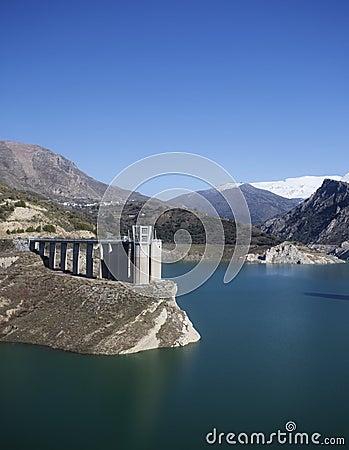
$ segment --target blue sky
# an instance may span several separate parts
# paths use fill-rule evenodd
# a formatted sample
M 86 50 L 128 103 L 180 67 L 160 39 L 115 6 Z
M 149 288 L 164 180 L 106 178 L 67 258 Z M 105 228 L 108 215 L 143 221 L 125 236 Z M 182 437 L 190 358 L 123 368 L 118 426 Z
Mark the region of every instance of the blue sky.
M 249 0 L 76 1 L 2 0 L 1 5 L 0 48 L 1 64 L 1 138 L 42 145 L 66 156 L 95 178 L 108 182 L 122 169 L 139 159 L 158 152 L 181 151 L 198 153 L 219 162 L 238 181 L 264 181 L 302 175 L 344 174 L 349 171 L 349 2 L 342 0 Z

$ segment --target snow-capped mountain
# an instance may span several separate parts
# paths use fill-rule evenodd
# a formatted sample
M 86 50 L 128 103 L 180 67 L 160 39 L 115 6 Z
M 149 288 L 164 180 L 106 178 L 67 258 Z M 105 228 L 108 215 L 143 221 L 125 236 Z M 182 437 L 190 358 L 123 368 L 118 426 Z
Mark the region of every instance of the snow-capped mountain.
M 326 176 L 306 176 L 294 178 L 288 178 L 284 180 L 279 181 L 250 183 L 255 187 L 267 190 L 274 193 L 287 198 L 303 198 L 301 199 L 309 198 L 323 183 L 324 179 L 330 179 L 340 181 L 342 177 L 334 175 L 330 175 Z
M 291 199 L 296 198 L 305 199 L 311 196 L 323 183 L 324 179 L 329 179 L 339 181 L 344 181 L 349 182 L 349 173 L 343 177 L 335 175 L 323 176 L 305 176 L 294 178 L 288 178 L 284 180 L 265 182 L 253 182 L 247 183 L 257 188 L 263 189 L 283 197 Z M 218 187 L 219 190 L 223 191 L 227 189 L 231 189 L 234 185 L 226 184 Z
M 348 182 L 349 184 L 349 173 L 346 174 L 346 175 L 342 177 L 341 181 Z

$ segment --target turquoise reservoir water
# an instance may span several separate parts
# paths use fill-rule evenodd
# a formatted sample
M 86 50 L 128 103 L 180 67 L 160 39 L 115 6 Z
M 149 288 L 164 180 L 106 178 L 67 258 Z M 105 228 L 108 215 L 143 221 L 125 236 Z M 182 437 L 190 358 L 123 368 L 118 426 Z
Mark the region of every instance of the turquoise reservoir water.
M 232 445 L 207 445 L 204 436 L 215 428 L 220 432 L 263 432 L 267 434 L 280 429 L 284 431 L 286 422 L 294 420 L 299 431 L 322 433 L 322 437 L 345 436 L 349 447 L 349 264 L 334 266 L 246 266 L 235 280 L 226 286 L 223 282 L 224 267 L 220 268 L 206 284 L 194 292 L 178 299 L 178 303 L 185 309 L 202 336 L 201 342 L 184 348 L 157 350 L 132 355 L 112 357 L 84 356 L 30 346 L 0 344 L 0 425 L 1 429 L 0 448 L 6 450 L 35 450 L 183 449 L 228 448 Z M 167 275 L 183 271 L 183 264 L 167 269 Z M 296 448 L 284 444 L 281 448 Z M 257 446 L 243 445 L 249 449 Z

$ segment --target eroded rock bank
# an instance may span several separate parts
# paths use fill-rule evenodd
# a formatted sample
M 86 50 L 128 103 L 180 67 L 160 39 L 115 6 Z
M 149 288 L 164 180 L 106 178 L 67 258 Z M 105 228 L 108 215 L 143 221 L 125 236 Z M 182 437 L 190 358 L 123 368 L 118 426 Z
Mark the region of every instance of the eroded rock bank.
M 45 268 L 39 256 L 29 252 L 19 253 L 11 256 L 4 254 L 0 256 L 4 263 L 0 265 L 0 342 L 13 342 L 34 344 L 81 353 L 112 355 L 137 352 L 154 348 L 183 346 L 198 341 L 200 336 L 193 326 L 186 313 L 180 309 L 175 300 L 176 286 L 172 281 L 165 280 L 147 287 L 144 295 L 133 291 L 118 282 L 75 277 Z
M 247 254 L 247 262 L 260 263 L 292 264 L 329 264 L 344 263 L 344 261 L 334 256 L 319 252 L 309 248 L 304 245 L 286 241 L 278 245 L 265 250 L 262 254 Z

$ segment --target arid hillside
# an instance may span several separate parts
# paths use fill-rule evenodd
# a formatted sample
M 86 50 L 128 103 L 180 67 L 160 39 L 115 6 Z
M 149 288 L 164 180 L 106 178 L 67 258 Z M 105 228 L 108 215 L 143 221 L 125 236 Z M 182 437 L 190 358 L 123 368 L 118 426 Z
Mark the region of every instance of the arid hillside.
M 50 236 L 73 237 L 89 238 L 94 237 L 95 227 L 94 221 L 87 215 L 73 210 L 64 208 L 53 201 L 34 193 L 16 190 L 0 182 L 0 238 L 9 237 L 40 236 Z

